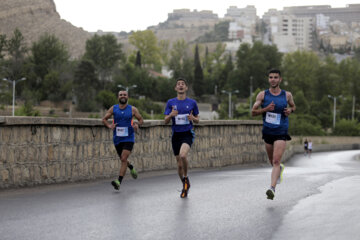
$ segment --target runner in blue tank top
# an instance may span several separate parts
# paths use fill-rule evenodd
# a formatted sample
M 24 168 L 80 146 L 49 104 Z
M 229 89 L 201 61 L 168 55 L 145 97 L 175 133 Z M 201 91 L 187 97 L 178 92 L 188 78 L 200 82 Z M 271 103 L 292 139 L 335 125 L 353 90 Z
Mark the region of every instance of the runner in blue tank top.
M 172 144 L 173 152 L 176 158 L 178 167 L 178 173 L 181 180 L 183 184 L 183 188 L 180 197 L 183 198 L 187 197 L 190 186 L 190 182 L 188 176 L 187 177 L 188 163 L 187 156 L 192 144 L 194 139 L 193 123 L 199 123 L 199 112 L 197 104 L 195 100 L 186 97 L 186 93 L 188 86 L 186 80 L 182 78 L 178 78 L 176 83 L 175 90 L 177 93 L 177 97 L 172 99 L 168 100 L 165 110 L 165 124 L 168 124 L 172 119 Z
M 267 90 L 263 91 L 258 94 L 252 109 L 252 116 L 263 115 L 263 128 L 262 132 L 266 150 L 271 166 L 272 164 L 271 183 L 270 187 L 266 192 L 267 198 L 273 200 L 275 193 L 276 184 L 279 184 L 282 180 L 282 176 L 284 169 L 284 165 L 280 163 L 281 159 L 286 147 L 286 141 L 292 140 L 288 133 L 288 116 L 295 111 L 296 107 L 291 93 L 280 89 L 280 84 L 282 80 L 280 70 L 274 69 L 269 71 L 268 76 L 268 80 L 271 87 Z
M 102 121 L 104 125 L 113 131 L 113 141 L 117 152 L 119 156 L 121 161 L 121 165 L 118 179 L 111 182 L 111 183 L 116 190 L 120 190 L 120 185 L 122 181 L 128 167 L 129 167 L 131 175 L 135 180 L 137 177 L 137 173 L 135 169 L 131 163 L 127 160 L 130 155 L 135 141 L 135 132 L 138 130 L 139 126 L 143 124 L 143 119 L 139 112 L 137 108 L 128 104 L 128 95 L 127 91 L 119 91 L 118 96 L 119 104 L 112 106 L 107 112 Z M 108 120 L 113 115 L 113 121 L 111 125 Z M 133 122 L 132 120 L 134 116 L 139 122 Z

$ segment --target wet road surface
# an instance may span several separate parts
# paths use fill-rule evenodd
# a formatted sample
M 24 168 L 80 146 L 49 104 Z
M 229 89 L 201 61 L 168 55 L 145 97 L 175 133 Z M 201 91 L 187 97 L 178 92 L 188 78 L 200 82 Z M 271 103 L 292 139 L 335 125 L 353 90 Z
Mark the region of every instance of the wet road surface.
M 14 190 L 0 191 L 0 239 L 49 239 L 53 240 L 62 239 L 306 239 L 359 239 L 360 219 L 360 206 L 358 202 L 360 195 L 360 158 L 353 157 L 360 155 L 360 151 L 345 151 L 341 152 L 314 153 L 311 158 L 299 154 L 285 164 L 284 181 L 277 186 L 274 201 L 267 200 L 265 194 L 270 182 L 270 167 L 230 167 L 219 170 L 190 171 L 191 188 L 187 199 L 180 199 L 181 183 L 175 171 L 163 175 L 148 173 L 140 174 L 138 180 L 125 179 L 119 191 L 115 191 L 110 184 L 110 179 L 89 183 L 56 185 Z

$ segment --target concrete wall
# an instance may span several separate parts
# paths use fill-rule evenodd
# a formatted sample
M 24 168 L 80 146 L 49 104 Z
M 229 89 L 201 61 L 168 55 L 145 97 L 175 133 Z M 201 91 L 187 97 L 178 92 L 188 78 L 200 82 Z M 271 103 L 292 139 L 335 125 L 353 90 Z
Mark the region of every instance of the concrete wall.
M 26 117 L 0 117 L 0 188 L 28 186 L 105 178 L 117 176 L 121 164 L 112 142 L 112 131 L 104 127 L 99 119 L 38 118 Z M 235 121 L 201 121 L 195 128 L 196 138 L 189 156 L 190 168 L 220 167 L 232 165 L 259 163 L 266 163 L 267 159 L 261 135 L 262 121 Z M 171 125 L 164 125 L 162 121 L 146 121 L 136 138 L 136 143 L 132 154 L 129 159 L 139 172 L 157 170 L 176 169 L 176 161 L 171 149 Z M 347 137 L 317 137 L 313 139 L 314 151 L 322 151 L 352 149 L 360 149 L 360 137 L 355 138 Z M 293 137 L 293 141 L 289 142 L 283 160 L 288 160 L 293 154 L 302 152 L 303 137 Z
M 26 117 L 0 117 L 0 188 L 78 181 L 116 176 L 120 166 L 120 161 L 112 142 L 112 131 L 104 127 L 99 119 L 38 118 Z M 195 127 L 196 139 L 190 153 L 189 158 L 191 168 L 216 167 L 238 164 L 264 162 L 266 158 L 261 137 L 261 121 L 203 121 Z M 176 161 L 171 149 L 171 126 L 163 124 L 163 121 L 146 121 L 136 138 L 136 143 L 132 154 L 129 159 L 134 164 L 138 171 L 145 171 L 169 169 L 176 169 Z

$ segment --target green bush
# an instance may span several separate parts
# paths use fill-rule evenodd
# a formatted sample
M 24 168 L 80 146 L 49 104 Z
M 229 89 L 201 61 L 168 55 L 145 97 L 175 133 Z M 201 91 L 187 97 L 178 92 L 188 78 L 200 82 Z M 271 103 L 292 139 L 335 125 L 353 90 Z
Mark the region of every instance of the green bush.
M 325 135 L 325 133 L 322 128 L 320 122 L 316 117 L 304 114 L 299 114 L 295 115 L 295 114 L 289 117 L 289 134 L 292 135 L 297 135 L 301 136 L 305 135 L 310 136 L 320 136 Z
M 154 114 L 159 114 L 163 113 L 164 109 L 164 107 L 147 99 L 136 99 L 130 98 L 129 100 L 129 104 L 134 106 L 141 112 L 145 112 L 148 114 L 150 114 L 152 109 Z
M 337 123 L 336 124 L 335 129 L 333 133 L 333 135 L 344 136 L 360 136 L 360 125 L 357 121 L 342 119 Z
M 105 90 L 101 90 L 97 95 L 95 99 L 96 99 L 96 101 L 100 102 L 102 107 L 105 109 L 108 109 L 118 102 L 116 95 L 113 92 Z
M 19 108 L 15 110 L 15 116 L 40 116 L 40 112 L 38 110 L 34 109 L 32 105 L 30 103 L 26 103 Z

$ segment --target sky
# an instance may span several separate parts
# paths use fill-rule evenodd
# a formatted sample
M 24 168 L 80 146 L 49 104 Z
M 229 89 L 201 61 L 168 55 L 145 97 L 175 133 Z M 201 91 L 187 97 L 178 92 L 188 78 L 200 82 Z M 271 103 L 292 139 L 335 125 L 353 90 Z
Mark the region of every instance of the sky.
M 236 6 L 239 8 L 244 8 L 248 5 L 254 5 L 257 10 L 257 15 L 260 17 L 271 8 L 281 10 L 285 7 L 292 6 L 319 5 L 331 5 L 331 7 L 344 7 L 348 4 L 360 3 L 360 0 L 353 1 L 351 0 L 335 0 L 331 1 L 327 0 L 257 0 L 223 0 L 219 1 L 215 0 L 182 0 L 178 1 L 172 0 L 87 0 L 54 0 L 58 12 L 61 18 L 71 23 L 76 27 L 80 27 L 89 32 L 95 32 L 99 30 L 117 32 L 124 31 L 128 32 L 131 31 L 144 30 L 148 27 L 166 21 L 169 13 L 173 12 L 174 9 L 181 9 L 186 8 L 192 11 L 195 9 L 199 11 L 204 10 L 211 10 L 218 15 L 218 17 L 222 18 L 230 6 Z

